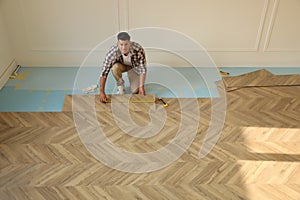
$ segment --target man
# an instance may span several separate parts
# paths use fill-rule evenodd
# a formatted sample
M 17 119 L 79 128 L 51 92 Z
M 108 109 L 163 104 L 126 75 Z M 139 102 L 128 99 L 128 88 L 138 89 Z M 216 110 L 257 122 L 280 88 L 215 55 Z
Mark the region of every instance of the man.
M 124 94 L 124 81 L 122 77 L 122 73 L 127 72 L 131 90 L 132 93 L 137 94 L 145 95 L 144 85 L 147 71 L 146 66 L 146 58 L 144 50 L 141 45 L 137 43 L 130 40 L 130 35 L 126 32 L 120 32 L 117 36 L 117 44 L 112 47 L 108 52 L 105 59 L 103 64 L 103 68 L 100 80 L 100 101 L 106 103 L 107 99 L 105 92 L 105 85 L 109 71 L 112 69 L 112 72 L 117 84 L 117 94 Z

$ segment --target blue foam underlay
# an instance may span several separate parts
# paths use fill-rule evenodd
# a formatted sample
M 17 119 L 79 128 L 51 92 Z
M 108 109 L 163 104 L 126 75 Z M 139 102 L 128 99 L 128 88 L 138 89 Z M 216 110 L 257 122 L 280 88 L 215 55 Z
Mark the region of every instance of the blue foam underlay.
M 0 92 L 0 112 L 61 112 L 62 110 L 65 95 L 72 94 L 83 94 L 82 89 L 93 85 L 98 84 L 101 71 L 100 67 L 87 67 L 83 68 L 73 67 L 23 67 L 19 70 L 17 79 L 9 80 Z M 215 98 L 219 96 L 216 88 L 215 82 L 221 79 L 216 69 L 184 67 L 149 67 L 148 70 L 145 88 L 147 94 L 154 94 L 158 97 L 167 98 Z M 231 77 L 262 69 L 257 67 L 228 67 L 220 69 L 230 73 Z M 300 68 L 295 68 L 278 67 L 266 69 L 275 74 L 300 74 Z M 116 87 L 114 79 L 110 73 L 107 80 L 106 87 L 106 94 L 112 94 L 116 93 Z M 126 72 L 124 73 L 124 79 L 127 93 L 130 93 L 128 80 Z M 96 89 L 92 94 L 98 94 L 100 89 Z

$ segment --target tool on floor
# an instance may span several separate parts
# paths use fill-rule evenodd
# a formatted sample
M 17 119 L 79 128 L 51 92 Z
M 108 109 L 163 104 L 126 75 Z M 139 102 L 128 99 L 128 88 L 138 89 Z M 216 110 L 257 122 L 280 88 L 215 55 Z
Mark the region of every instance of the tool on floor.
M 153 94 L 142 95 L 136 94 L 130 95 L 132 94 L 126 94 L 124 95 L 109 95 L 108 94 L 106 103 L 124 103 L 128 102 L 133 103 L 154 103 L 158 101 L 162 103 L 164 107 L 168 107 L 170 105 L 161 98 L 155 98 L 155 95 Z
M 13 72 L 9 78 L 10 79 L 14 79 L 18 76 L 18 72 L 21 67 L 20 65 L 17 65 L 17 67 Z
M 165 102 L 162 98 L 158 98 L 158 100 L 162 102 L 164 107 L 168 107 L 169 105 L 169 104 Z
M 155 101 L 155 95 L 153 94 L 142 95 L 136 94 L 125 94 L 123 95 L 107 95 L 107 99 L 106 103 L 124 103 L 128 102 L 133 103 L 154 103 Z
M 219 74 L 222 76 L 227 76 L 231 74 L 228 72 L 223 71 L 219 68 L 221 67 L 217 67 L 218 71 L 219 69 Z
M 96 85 L 90 85 L 92 86 L 83 89 L 81 90 L 85 93 L 88 93 L 95 92 L 95 90 L 99 87 Z

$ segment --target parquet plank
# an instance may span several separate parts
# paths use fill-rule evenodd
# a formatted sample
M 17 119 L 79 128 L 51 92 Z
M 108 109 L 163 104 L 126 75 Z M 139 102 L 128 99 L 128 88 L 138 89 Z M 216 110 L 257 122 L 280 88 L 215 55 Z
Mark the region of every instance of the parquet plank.
M 200 159 L 198 154 L 211 121 L 211 99 L 198 99 L 200 118 L 197 135 L 190 146 L 179 159 L 166 167 L 153 172 L 137 174 L 118 171 L 105 165 L 92 156 L 83 144 L 79 137 L 74 120 L 74 114 L 81 119 L 86 126 L 85 133 L 95 133 L 98 127 L 103 129 L 107 138 L 113 143 L 123 149 L 137 153 L 154 151 L 167 145 L 175 136 L 180 126 L 182 116 L 181 109 L 193 110 L 187 99 L 166 99 L 170 106 L 165 108 L 157 103 L 155 109 L 163 109 L 166 115 L 164 119 L 160 116 L 155 116 L 153 120 L 164 120 L 164 126 L 157 134 L 147 138 L 132 137 L 119 127 L 112 113 L 112 108 L 106 104 L 97 103 L 94 97 L 88 101 L 95 101 L 96 109 L 92 112 L 84 106 L 76 112 L 72 111 L 72 96 L 66 96 L 64 112 L 58 113 L 0 113 L 0 199 L 133 199 L 274 199 L 300 199 L 300 123 L 300 86 L 286 87 L 275 87 L 243 88 L 227 93 L 227 105 L 226 118 L 222 133 L 218 142 L 207 156 Z M 141 127 L 146 126 L 151 122 L 149 112 L 149 104 L 130 105 L 129 110 L 131 119 Z M 90 137 L 90 142 L 97 141 L 97 137 Z M 188 117 L 192 120 L 196 117 L 192 114 Z M 92 114 L 101 125 L 96 124 Z M 129 125 L 128 130 L 133 131 Z M 179 100 L 182 104 L 180 108 Z

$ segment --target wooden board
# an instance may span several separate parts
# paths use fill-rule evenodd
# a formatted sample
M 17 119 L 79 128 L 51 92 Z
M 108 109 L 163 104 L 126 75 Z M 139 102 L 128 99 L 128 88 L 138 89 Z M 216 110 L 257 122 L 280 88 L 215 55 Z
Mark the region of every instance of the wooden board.
M 142 95 L 135 94 L 133 95 L 107 95 L 110 101 L 107 103 L 103 103 L 99 101 L 99 95 L 69 95 L 65 96 L 63 108 L 63 111 L 89 111 L 93 109 L 97 111 L 101 111 L 109 108 L 116 103 L 118 103 L 116 105 L 128 102 L 130 103 L 130 108 L 136 111 L 143 110 L 143 111 L 148 110 L 153 103 L 155 103 L 155 95 L 153 94 L 148 94 L 144 96 Z
M 93 157 L 87 150 L 80 139 L 75 125 L 73 111 L 69 110 L 58 113 L 45 113 L 41 112 L 25 113 L 14 113 L 0 112 L 0 199 L 51 199 L 110 199 L 115 200 L 140 199 L 144 200 L 161 199 L 182 199 L 186 200 L 205 199 L 252 199 L 293 200 L 300 199 L 300 114 L 300 86 L 292 87 L 249 87 L 227 93 L 227 105 L 226 118 L 220 139 L 208 156 L 202 159 L 197 156 L 211 119 L 211 99 L 199 99 L 200 120 L 198 133 L 190 147 L 179 159 L 162 169 L 154 172 L 135 174 L 118 171 L 108 167 Z M 156 135 L 147 139 L 136 138 L 124 133 L 118 126 L 112 115 L 111 106 L 120 104 L 107 104 L 99 103 L 97 97 L 90 95 L 91 101 L 95 101 L 97 118 L 110 141 L 119 147 L 131 152 L 153 152 L 167 145 L 174 137 L 180 127 L 181 116 L 179 100 L 185 101 L 186 109 L 197 109 L 188 104 L 188 100 L 176 99 L 165 99 L 171 105 L 165 109 L 167 116 L 164 128 Z M 148 111 L 129 109 L 133 119 L 139 126 L 146 126 L 150 120 Z M 71 109 L 73 95 L 66 96 L 66 108 Z M 90 125 L 87 130 L 95 125 L 89 119 L 85 119 Z M 132 103 L 139 109 L 144 106 L 139 103 Z M 90 97 L 86 96 L 82 99 L 83 103 Z
M 242 88 L 249 87 L 261 87 L 282 86 L 291 86 L 300 85 L 300 75 L 298 74 L 284 75 L 275 75 L 268 71 L 263 69 L 264 70 L 259 70 L 245 74 L 240 75 L 238 76 L 234 76 L 224 77 L 222 78 L 226 91 L 231 91 Z
M 125 103 L 129 102 L 134 103 L 151 103 L 155 102 L 155 95 L 153 94 L 142 95 L 136 94 L 127 94 L 123 95 L 107 95 L 108 101 L 106 102 L 111 103 Z

